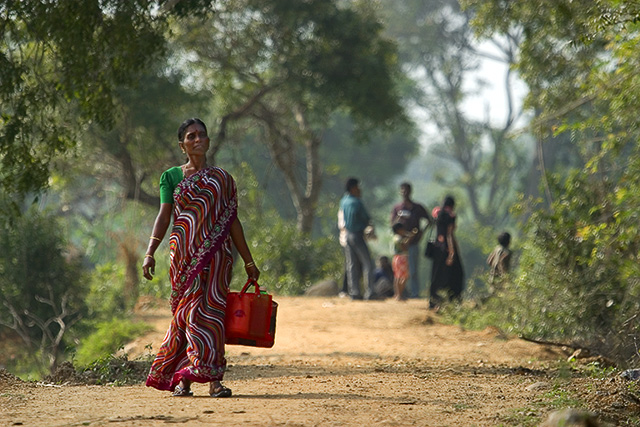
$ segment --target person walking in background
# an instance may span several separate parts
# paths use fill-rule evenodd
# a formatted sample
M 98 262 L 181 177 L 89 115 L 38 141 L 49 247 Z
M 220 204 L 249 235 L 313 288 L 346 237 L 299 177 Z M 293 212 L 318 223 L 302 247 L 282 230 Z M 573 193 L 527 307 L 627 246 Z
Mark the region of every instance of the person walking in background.
M 498 244 L 491 253 L 487 259 L 487 263 L 490 267 L 489 279 L 489 283 L 491 287 L 490 291 L 491 295 L 497 291 L 496 287 L 500 287 L 499 285 L 502 280 L 508 273 L 510 269 L 510 264 L 512 252 L 509 248 L 511 240 L 511 235 L 507 232 L 501 232 L 497 238 Z
M 436 249 L 433 258 L 433 262 L 431 276 L 430 297 L 429 306 L 432 309 L 438 309 L 442 302 L 441 291 L 445 291 L 448 297 L 449 301 L 461 301 L 464 282 L 464 274 L 457 242 L 455 237 L 456 219 L 456 215 L 454 210 L 455 202 L 452 196 L 447 196 L 444 200 L 442 207 L 434 208 L 433 215 L 436 220 L 436 225 L 437 235 L 435 243 Z
M 391 215 L 391 226 L 397 223 L 402 223 L 406 231 L 411 232 L 413 236 L 408 245 L 407 251 L 408 255 L 408 269 L 409 275 L 408 298 L 419 298 L 421 284 L 419 278 L 418 270 L 419 264 L 419 243 L 423 233 L 421 221 L 426 220 L 427 226 L 432 224 L 432 220 L 425 207 L 421 204 L 416 202 L 411 199 L 412 189 L 411 184 L 407 182 L 403 182 L 400 186 L 400 193 L 403 200 L 393 207 Z
M 347 276 L 350 298 L 355 299 L 363 299 L 360 289 L 360 273 L 362 274 L 365 290 L 364 299 L 371 299 L 375 297 L 373 275 L 373 264 L 369 249 L 365 239 L 365 229 L 370 226 L 371 219 L 361 200 L 361 190 L 359 186 L 359 180 L 355 178 L 349 178 L 346 182 L 346 191 L 340 202 L 340 209 L 343 213 L 347 244 L 345 250 L 345 256 L 347 268 Z
M 209 148 L 209 139 L 205 125 L 199 118 L 185 120 L 178 130 L 178 144 L 189 160 L 185 164 L 167 169 L 160 178 L 160 208 L 156 218 L 142 267 L 144 277 L 152 281 L 156 266 L 154 254 L 174 218 L 169 241 L 170 253 L 171 309 L 173 318 L 159 351 L 151 366 L 146 385 L 162 390 L 172 391 L 174 396 L 185 397 L 194 395 L 190 388 L 192 382 L 210 383 L 209 391 L 210 397 L 230 397 L 232 391 L 220 384 L 226 368 L 224 319 L 233 261 L 231 246 L 232 242 L 243 260 L 247 278 L 258 280 L 260 273 L 254 262 L 245 238 L 243 228 L 237 216 L 238 206 L 236 185 L 231 175 L 223 169 L 207 164 L 206 154 Z

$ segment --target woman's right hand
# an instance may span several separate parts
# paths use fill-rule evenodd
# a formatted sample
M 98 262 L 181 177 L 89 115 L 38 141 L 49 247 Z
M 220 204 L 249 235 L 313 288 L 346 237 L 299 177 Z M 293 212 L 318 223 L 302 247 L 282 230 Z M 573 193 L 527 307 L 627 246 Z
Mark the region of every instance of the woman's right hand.
M 151 256 L 145 256 L 142 267 L 143 271 L 143 276 L 148 280 L 152 280 L 155 273 L 155 259 Z

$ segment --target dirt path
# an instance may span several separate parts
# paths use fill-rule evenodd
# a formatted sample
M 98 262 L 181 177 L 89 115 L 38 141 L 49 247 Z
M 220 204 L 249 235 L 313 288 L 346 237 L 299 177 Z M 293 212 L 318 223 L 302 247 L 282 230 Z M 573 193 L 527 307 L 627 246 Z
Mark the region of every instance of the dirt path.
M 557 362 L 567 356 L 550 348 L 515 339 L 506 339 L 493 329 L 477 332 L 441 324 L 436 317 L 426 311 L 424 301 L 397 302 L 393 301 L 358 302 L 337 298 L 278 297 L 279 307 L 276 345 L 271 349 L 227 346 L 229 369 L 224 382 L 235 393 L 228 399 L 207 398 L 207 386 L 194 384 L 195 398 L 171 398 L 168 393 L 142 386 L 58 386 L 26 383 L 0 378 L 0 425 L 51 426 L 165 426 L 169 424 L 225 426 L 462 426 L 537 425 L 553 407 L 572 403 L 569 397 L 586 388 L 594 392 L 603 385 L 590 378 L 558 376 Z M 157 329 L 126 347 L 130 358 L 148 351 L 144 346 L 158 347 L 169 321 L 168 310 L 145 310 L 141 315 Z M 559 380 L 563 388 L 558 392 Z

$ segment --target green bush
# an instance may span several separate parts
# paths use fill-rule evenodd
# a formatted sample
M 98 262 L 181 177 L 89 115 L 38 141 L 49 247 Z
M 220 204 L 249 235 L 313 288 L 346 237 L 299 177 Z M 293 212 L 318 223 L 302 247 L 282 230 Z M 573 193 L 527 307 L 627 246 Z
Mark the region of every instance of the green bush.
M 261 271 L 261 278 L 260 283 L 270 291 L 283 295 L 300 295 L 315 282 L 329 278 L 338 280 L 342 272 L 344 262 L 339 244 L 334 237 L 326 237 L 314 239 L 298 232 L 294 224 L 272 217 L 270 227 L 253 227 L 249 242 L 255 260 Z M 246 278 L 245 274 L 236 274 L 234 278 L 234 288 L 241 286 Z
M 590 349 L 623 365 L 638 361 L 636 341 L 640 336 L 640 325 L 637 314 L 640 309 L 640 266 L 638 262 L 638 225 L 635 213 L 640 202 L 639 196 L 618 186 L 606 192 L 596 186 L 588 174 L 573 173 L 562 179 L 551 180 L 551 189 L 556 198 L 551 208 L 539 208 L 532 213 L 524 229 L 526 233 L 521 249 L 519 268 L 502 292 L 491 298 L 471 315 L 451 310 L 452 319 L 461 322 L 492 322 L 506 331 L 531 338 L 547 340 Z M 530 201 L 526 202 L 527 208 L 535 205 Z
M 57 218 L 32 206 L 28 211 L 10 216 L 0 216 L 0 241 L 2 245 L 0 257 L 0 324 L 21 340 L 21 344 L 35 370 L 43 372 L 52 368 L 63 358 L 63 351 L 78 321 L 86 312 L 85 296 L 87 288 L 80 259 L 64 239 L 61 225 Z
M 240 209 L 239 213 L 252 254 L 261 272 L 260 284 L 272 292 L 284 295 L 300 295 L 315 282 L 327 279 L 339 280 L 344 267 L 343 253 L 336 236 L 314 237 L 298 232 L 294 220 L 283 219 L 274 209 L 264 209 L 259 184 L 245 163 L 240 173 L 236 174 L 245 189 L 240 194 Z M 241 266 L 235 269 L 232 288 L 237 289 L 244 285 L 246 278 Z
M 95 361 L 110 357 L 119 349 L 128 342 L 145 333 L 153 329 L 149 325 L 138 322 L 133 322 L 123 319 L 115 318 L 109 321 L 103 322 L 96 325 L 95 331 L 81 341 L 81 343 L 75 355 L 75 362 L 81 366 L 86 366 Z
M 125 273 L 123 265 L 116 263 L 106 263 L 96 267 L 90 277 L 90 290 L 86 300 L 89 310 L 90 317 L 94 319 L 110 319 L 114 314 L 122 313 L 125 309 L 125 303 L 123 295 L 124 285 L 124 277 Z

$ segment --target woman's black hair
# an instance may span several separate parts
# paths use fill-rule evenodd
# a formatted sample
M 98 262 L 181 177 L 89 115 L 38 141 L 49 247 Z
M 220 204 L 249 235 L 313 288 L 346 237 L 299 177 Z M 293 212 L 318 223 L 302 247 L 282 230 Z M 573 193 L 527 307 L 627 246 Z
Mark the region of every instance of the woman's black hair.
M 180 126 L 178 130 L 178 141 L 182 142 L 184 138 L 186 129 L 190 126 L 194 124 L 198 124 L 204 127 L 205 132 L 207 132 L 207 128 L 203 121 L 201 119 L 197 118 L 190 118 L 186 120 L 180 125 Z
M 510 233 L 506 232 L 504 232 L 499 234 L 497 239 L 499 244 L 502 246 L 507 247 L 508 247 L 510 243 L 511 237 Z
M 454 198 L 451 196 L 446 196 L 443 203 L 443 207 L 449 207 L 453 208 L 455 204 Z

